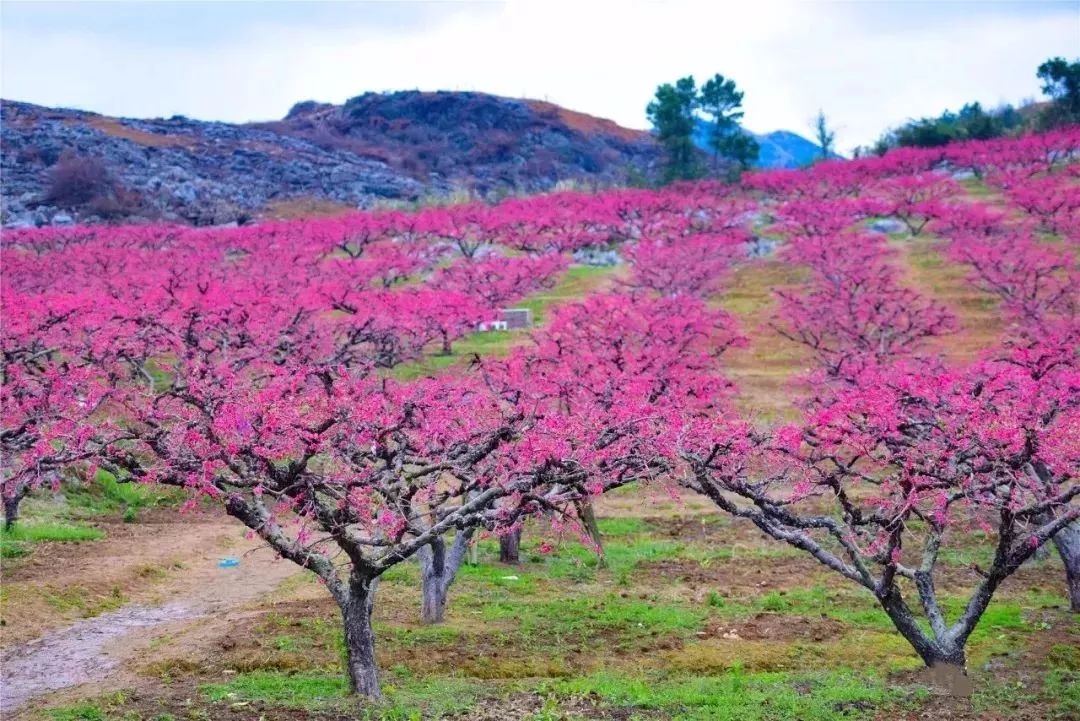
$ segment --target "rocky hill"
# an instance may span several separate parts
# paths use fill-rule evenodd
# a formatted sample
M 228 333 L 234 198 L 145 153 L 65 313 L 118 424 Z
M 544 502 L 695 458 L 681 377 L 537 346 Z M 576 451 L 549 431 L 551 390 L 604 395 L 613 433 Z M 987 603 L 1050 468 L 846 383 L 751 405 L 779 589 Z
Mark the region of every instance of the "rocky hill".
M 599 184 L 623 183 L 633 174 L 647 173 L 658 157 L 658 148 L 647 133 L 539 101 L 509 99 L 480 93 L 434 92 L 402 92 L 360 95 L 341 105 L 300 102 L 281 121 L 241 125 L 193 120 L 183 117 L 144 120 L 108 117 L 85 111 L 46 108 L 14 101 L 0 101 L 0 218 L 5 227 L 119 220 L 170 220 L 200 225 L 245 222 L 252 218 L 330 212 L 371 205 L 380 199 L 409 200 L 466 191 L 485 197 L 513 191 L 542 192 L 567 179 Z
M 794 168 L 805 167 L 821 158 L 821 147 L 815 143 L 795 133 L 788 131 L 781 130 L 763 134 L 753 134 L 759 144 L 760 150 L 757 166 L 761 167 L 776 168 Z
M 760 134 L 743 130 L 758 142 L 760 151 L 755 166 L 761 168 L 798 168 L 808 165 L 821 158 L 821 149 L 819 145 L 791 131 L 781 130 Z M 693 137 L 694 145 L 707 154 L 712 152 L 708 143 L 710 127 L 706 121 L 698 119 L 696 123 Z

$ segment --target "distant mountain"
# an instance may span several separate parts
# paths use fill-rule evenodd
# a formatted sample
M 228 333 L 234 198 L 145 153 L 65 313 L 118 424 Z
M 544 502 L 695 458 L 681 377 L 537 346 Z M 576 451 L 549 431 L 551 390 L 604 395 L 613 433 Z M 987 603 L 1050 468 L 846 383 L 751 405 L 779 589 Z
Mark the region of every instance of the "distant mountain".
M 821 147 L 813 142 L 793 132 L 782 130 L 778 130 L 765 134 L 753 134 L 760 146 L 760 152 L 758 162 L 759 167 L 774 168 L 795 168 L 807 165 L 821 158 Z
M 819 145 L 791 131 L 779 130 L 764 134 L 760 134 L 744 131 L 756 139 L 760 147 L 760 152 L 756 167 L 763 168 L 795 168 L 805 166 L 821 157 L 821 149 Z M 708 144 L 709 124 L 699 119 L 695 129 L 694 142 L 697 147 L 708 153 L 712 152 Z
M 385 199 L 409 201 L 428 196 L 447 196 L 463 190 L 488 198 L 507 192 L 544 192 L 567 180 L 602 185 L 625 183 L 631 175 L 648 175 L 660 154 L 651 134 L 541 101 L 514 99 L 473 92 L 425 92 L 365 93 L 339 105 L 309 101 L 296 104 L 282 121 L 242 124 L 200 121 L 178 116 L 167 119 L 115 118 L 79 110 L 49 108 L 13 101 L 0 101 L 0 167 L 5 181 L 0 188 L 0 221 L 5 227 L 126 220 L 162 220 L 207 225 L 304 214 L 342 212 Z

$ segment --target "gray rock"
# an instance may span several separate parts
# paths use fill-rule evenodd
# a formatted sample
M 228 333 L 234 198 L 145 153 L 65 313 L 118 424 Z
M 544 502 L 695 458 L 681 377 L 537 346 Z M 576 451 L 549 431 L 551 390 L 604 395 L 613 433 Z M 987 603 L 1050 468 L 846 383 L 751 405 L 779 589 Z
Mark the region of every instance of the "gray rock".
M 23 229 L 36 227 L 32 215 L 28 213 L 25 214 L 5 216 L 3 227 L 10 229 Z
M 198 196 L 198 191 L 194 184 L 190 182 L 185 182 L 172 187 L 172 193 L 175 198 L 186 204 L 194 204 Z
M 754 236 L 752 240 L 747 245 L 747 253 L 750 258 L 758 258 L 770 256 L 775 253 L 780 244 L 780 240 L 758 236 Z
M 572 254 L 575 262 L 584 265 L 598 267 L 610 267 L 618 265 L 622 262 L 621 256 L 616 250 L 589 247 L 576 250 Z
M 906 231 L 906 226 L 900 221 L 893 218 L 881 218 L 870 222 L 867 227 L 870 231 L 885 234 L 897 233 Z
M 340 165 L 331 169 L 329 173 L 329 183 L 337 185 L 342 185 L 351 183 L 357 180 L 357 173 L 356 169 L 345 165 Z
M 65 212 L 60 212 L 53 216 L 51 220 L 52 225 L 71 225 L 75 222 L 73 217 L 69 214 Z

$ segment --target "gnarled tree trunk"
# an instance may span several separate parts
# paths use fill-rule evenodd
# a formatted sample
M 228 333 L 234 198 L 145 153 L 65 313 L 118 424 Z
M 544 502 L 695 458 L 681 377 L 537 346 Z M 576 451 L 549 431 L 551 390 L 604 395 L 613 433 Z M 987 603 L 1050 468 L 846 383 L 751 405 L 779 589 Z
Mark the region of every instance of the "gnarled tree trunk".
M 966 664 L 964 645 L 964 639 L 933 637 L 927 634 L 919 624 L 910 608 L 895 588 L 883 598 L 879 596 L 879 601 L 899 632 L 912 646 L 922 659 L 926 667 L 953 666 L 963 671 Z
M 520 563 L 520 544 L 522 533 L 522 529 L 518 527 L 510 533 L 499 536 L 499 546 L 500 550 L 499 557 L 500 562 L 515 565 Z
M 1056 532 L 1051 538 L 1062 560 L 1065 570 L 1071 610 L 1080 613 L 1080 520 L 1075 520 Z M 1032 465 L 1035 478 L 1043 482 L 1049 482 L 1053 477 L 1043 464 L 1037 463 Z M 1040 515 L 1037 519 L 1039 524 L 1045 524 L 1053 522 L 1056 513 L 1047 512 Z
M 576 501 L 576 506 L 578 515 L 588 535 L 597 548 L 598 556 L 598 566 L 602 568 L 606 567 L 606 558 L 602 542 L 602 537 L 591 502 L 587 501 Z
M 29 490 L 29 485 L 24 481 L 18 481 L 10 487 L 5 489 L 2 497 L 4 516 L 4 528 L 9 531 L 13 529 L 17 522 L 19 517 L 19 510 L 21 502 Z
M 1052 540 L 1060 555 L 1065 567 L 1071 610 L 1080 614 L 1080 521 L 1075 521 L 1054 534 Z
M 438 537 L 418 551 L 421 571 L 422 596 L 421 619 L 424 624 L 435 624 L 443 621 L 445 612 L 448 590 L 466 556 L 473 533 L 473 528 L 458 532 L 448 551 L 444 537 Z
M 345 662 L 351 689 L 355 693 L 373 699 L 381 697 L 375 653 L 374 636 L 372 625 L 372 611 L 377 579 L 355 574 L 350 576 L 347 590 L 342 592 L 336 599 L 341 610 L 344 628 Z

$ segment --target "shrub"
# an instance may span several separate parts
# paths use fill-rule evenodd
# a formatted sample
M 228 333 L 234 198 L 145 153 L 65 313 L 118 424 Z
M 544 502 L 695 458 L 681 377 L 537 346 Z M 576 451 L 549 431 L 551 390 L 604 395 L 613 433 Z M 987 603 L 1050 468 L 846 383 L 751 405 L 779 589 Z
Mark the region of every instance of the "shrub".
M 108 171 L 104 164 L 99 158 L 92 156 L 85 156 L 66 150 L 61 155 L 49 175 L 49 187 L 46 197 L 47 201 L 65 207 L 73 207 L 85 204 L 100 196 L 109 194 L 112 185 Z

